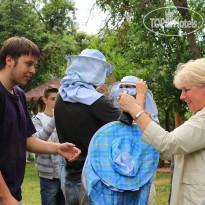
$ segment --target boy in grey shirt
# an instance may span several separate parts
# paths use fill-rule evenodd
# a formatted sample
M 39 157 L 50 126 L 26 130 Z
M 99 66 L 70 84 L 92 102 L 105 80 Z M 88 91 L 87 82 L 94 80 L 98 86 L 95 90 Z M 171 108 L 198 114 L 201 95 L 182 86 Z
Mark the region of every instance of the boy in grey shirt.
M 43 205 L 65 205 L 65 200 L 61 188 L 61 183 L 59 178 L 58 171 L 59 165 L 55 155 L 50 155 L 40 154 L 42 155 L 37 155 L 35 160 L 40 179 L 41 199 Z M 55 124 L 53 112 L 54 107 L 55 99 L 58 89 L 55 85 L 51 85 L 45 88 L 44 93 L 43 100 L 45 104 L 45 108 L 44 112 L 38 114 L 32 118 L 32 120 L 37 131 L 34 136 L 42 140 L 46 141 L 55 142 L 59 142 L 58 139 L 55 127 Z

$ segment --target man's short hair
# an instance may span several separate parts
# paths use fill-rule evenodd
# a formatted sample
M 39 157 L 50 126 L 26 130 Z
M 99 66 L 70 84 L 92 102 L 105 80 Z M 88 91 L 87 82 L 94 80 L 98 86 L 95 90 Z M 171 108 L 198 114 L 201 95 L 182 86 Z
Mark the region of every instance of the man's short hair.
M 58 87 L 56 85 L 52 84 L 48 86 L 44 89 L 43 97 L 46 98 L 48 98 L 49 93 L 57 93 L 58 91 Z
M 30 54 L 38 59 L 39 59 L 40 55 L 40 51 L 38 47 L 31 41 L 24 37 L 11 37 L 5 41 L 0 51 L 0 70 L 4 68 L 6 64 L 6 56 L 10 56 L 15 60 L 15 64 L 17 64 L 19 57 L 21 57 L 23 55 L 28 55 Z

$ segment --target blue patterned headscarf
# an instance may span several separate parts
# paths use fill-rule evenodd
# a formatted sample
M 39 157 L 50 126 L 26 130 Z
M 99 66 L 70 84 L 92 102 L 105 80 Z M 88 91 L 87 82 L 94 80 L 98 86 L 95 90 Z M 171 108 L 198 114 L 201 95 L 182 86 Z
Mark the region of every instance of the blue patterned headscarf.
M 98 86 L 104 84 L 106 76 L 112 74 L 113 66 L 107 63 L 104 55 L 99 51 L 95 49 L 84 49 L 80 55 L 75 55 L 67 56 L 68 64 L 68 68 L 66 71 L 66 76 L 61 81 L 61 86 L 59 90 L 61 96 L 64 101 L 72 102 L 73 103 L 78 102 L 89 105 L 93 103 L 103 95 L 98 93 L 93 86 Z
M 136 88 L 120 88 L 120 85 L 124 85 L 122 84 L 128 85 L 132 85 L 136 86 L 137 80 L 138 78 L 134 76 L 124 76 L 120 82 L 112 83 L 114 84 L 110 85 L 108 89 L 109 93 L 109 97 L 114 105 L 115 107 L 119 108 L 119 104 L 115 101 L 119 98 L 119 93 L 123 93 L 124 90 L 126 90 L 128 95 L 136 95 Z M 145 97 L 144 108 L 147 111 L 151 114 L 152 118 L 155 122 L 159 123 L 157 106 L 156 105 L 155 101 L 154 101 L 152 92 L 148 89 L 148 90 Z
M 158 165 L 159 155 L 158 151 L 148 144 L 141 140 L 142 133 L 139 127 L 135 123 L 130 126 L 120 122 L 112 122 L 105 125 L 98 130 L 93 137 L 90 143 L 86 160 L 82 174 L 82 181 L 84 188 L 87 192 L 91 205 L 105 205 L 109 204 L 132 205 L 146 205 L 148 199 L 153 176 Z

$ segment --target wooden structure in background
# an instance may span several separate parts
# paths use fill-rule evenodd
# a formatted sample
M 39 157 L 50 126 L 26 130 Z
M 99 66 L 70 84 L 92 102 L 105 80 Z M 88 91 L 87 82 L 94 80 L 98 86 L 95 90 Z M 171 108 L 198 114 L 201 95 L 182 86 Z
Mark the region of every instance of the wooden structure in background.
M 55 78 L 50 81 L 43 84 L 25 93 L 26 99 L 26 100 L 29 104 L 29 108 L 34 112 L 32 113 L 36 114 L 39 112 L 42 112 L 44 109 L 44 102 L 42 101 L 43 93 L 44 89 L 48 86 L 52 84 L 56 85 L 59 89 L 60 85 L 60 82 L 62 78 Z

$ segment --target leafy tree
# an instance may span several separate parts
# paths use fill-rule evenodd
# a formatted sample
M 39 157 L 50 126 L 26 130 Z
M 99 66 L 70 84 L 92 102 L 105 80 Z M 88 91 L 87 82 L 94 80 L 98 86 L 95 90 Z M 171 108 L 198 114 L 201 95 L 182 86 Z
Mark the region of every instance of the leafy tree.
M 68 31 L 73 32 L 75 28 L 75 22 L 74 24 L 75 16 L 75 9 L 74 4 L 72 1 L 68 0 L 43 0 L 44 5 L 42 9 L 41 10 L 41 19 L 45 25 L 47 31 L 49 31 L 53 32 L 57 34 L 59 33 L 63 33 L 66 30 L 70 30 Z
M 39 20 L 39 18 L 33 8 L 33 5 L 29 3 L 25 0 L 1 0 L 0 15 L 0 44 L 3 45 L 3 42 L 7 39 L 14 36 L 23 36 L 29 39 L 38 45 L 40 44 L 41 40 L 41 34 L 43 30 L 44 26 Z M 27 85 L 22 88 L 25 90 L 29 90 L 31 87 L 31 80 Z
M 91 39 L 95 38 L 94 36 L 90 35 L 88 35 L 84 32 L 78 32 L 74 34 L 74 38 L 77 43 L 78 46 L 77 47 L 78 52 L 75 54 L 78 54 L 83 50 L 87 48 L 89 48 Z
M 36 71 L 37 71 L 32 80 L 29 81 L 26 86 L 21 87 L 26 91 L 30 90 L 30 89 L 57 77 L 63 77 L 64 75 L 67 63 L 65 57 L 72 54 L 78 54 L 83 49 L 89 46 L 89 42 L 91 37 L 84 33 L 77 33 L 75 19 L 75 10 L 74 3 L 70 0 L 23 0 L 0 0 L 1 4 L 0 11 L 0 45 L 2 45 L 5 40 L 13 36 L 23 36 L 31 40 L 38 45 L 41 51 L 41 56 L 36 66 Z
M 75 10 L 74 3 L 69 0 L 56 0 L 58 1 L 50 0 L 43 0 L 43 2 L 39 1 L 39 2 L 43 3 L 43 7 L 40 9 L 37 3 L 35 5 L 35 9 L 37 12 L 41 21 L 44 25 L 45 30 L 42 36 L 43 44 L 41 48 L 42 52 L 41 58 L 38 66 L 37 67 L 37 72 L 33 80 L 33 86 L 39 85 L 39 82 L 45 82 L 53 78 L 58 77 L 64 77 L 67 65 L 66 56 L 69 55 L 78 54 L 85 48 L 89 46 L 89 42 L 91 37 L 86 34 L 81 32 L 77 33 L 76 28 L 76 24 L 74 20 L 76 19 L 75 14 Z
M 118 0 L 114 1 L 106 0 L 97 0 L 97 4 L 103 9 L 109 11 L 111 22 L 111 33 L 109 28 L 105 31 L 102 32 L 101 40 L 104 44 L 103 48 L 107 53 L 112 55 L 113 61 L 117 64 L 115 73 L 118 80 L 124 75 L 137 75 L 145 79 L 148 83 L 151 90 L 153 91 L 158 107 L 166 111 L 174 109 L 176 111 L 183 113 L 187 111 L 185 104 L 179 99 L 180 92 L 173 87 L 173 75 L 179 62 L 183 63 L 193 58 L 192 56 L 193 52 L 190 48 L 190 43 L 185 36 L 172 36 L 170 37 L 158 35 L 155 33 L 148 31 L 143 24 L 143 18 L 146 14 L 155 9 L 169 5 L 174 5 L 164 1 L 155 1 L 155 4 L 151 1 L 140 1 L 124 0 L 120 1 Z M 201 41 L 205 38 L 201 30 L 196 38 L 200 42 L 198 46 L 203 46 Z M 157 17 L 163 17 L 164 13 L 160 11 L 156 13 Z M 176 31 L 176 27 L 169 31 L 174 34 Z M 192 6 L 199 5 L 192 0 Z M 99 42 L 95 45 L 101 47 Z
M 36 68 L 36 73 L 33 79 L 32 83 L 34 87 L 38 86 L 40 81 L 41 82 L 40 84 L 44 82 L 46 82 L 54 78 L 61 77 L 65 76 L 66 64 L 67 66 L 66 57 L 68 55 L 73 54 L 77 52 L 77 44 L 73 36 L 69 35 L 57 35 L 49 34 L 49 32 L 46 36 L 48 42 L 42 47 L 40 60 Z
M 37 43 L 39 42 L 40 38 L 39 38 L 42 31 L 43 26 L 39 20 L 38 16 L 34 11 L 32 5 L 25 0 L 1 0 L 0 15 L 0 44 L 2 45 L 5 40 L 10 37 L 17 36 L 24 36 Z
M 185 27 L 184 29 L 188 35 L 187 36 L 188 41 L 190 46 L 190 48 L 195 59 L 200 58 L 202 57 L 199 49 L 196 42 L 195 37 L 194 31 L 192 27 Z M 191 21 L 191 16 L 188 9 L 183 9 L 180 7 L 188 8 L 188 5 L 187 0 L 181 0 L 183 1 L 176 0 L 172 0 L 174 4 L 177 8 L 177 9 L 181 15 L 183 19 L 183 20 L 190 21 Z M 203 9 L 203 2 L 201 2 L 198 4 L 202 6 Z

